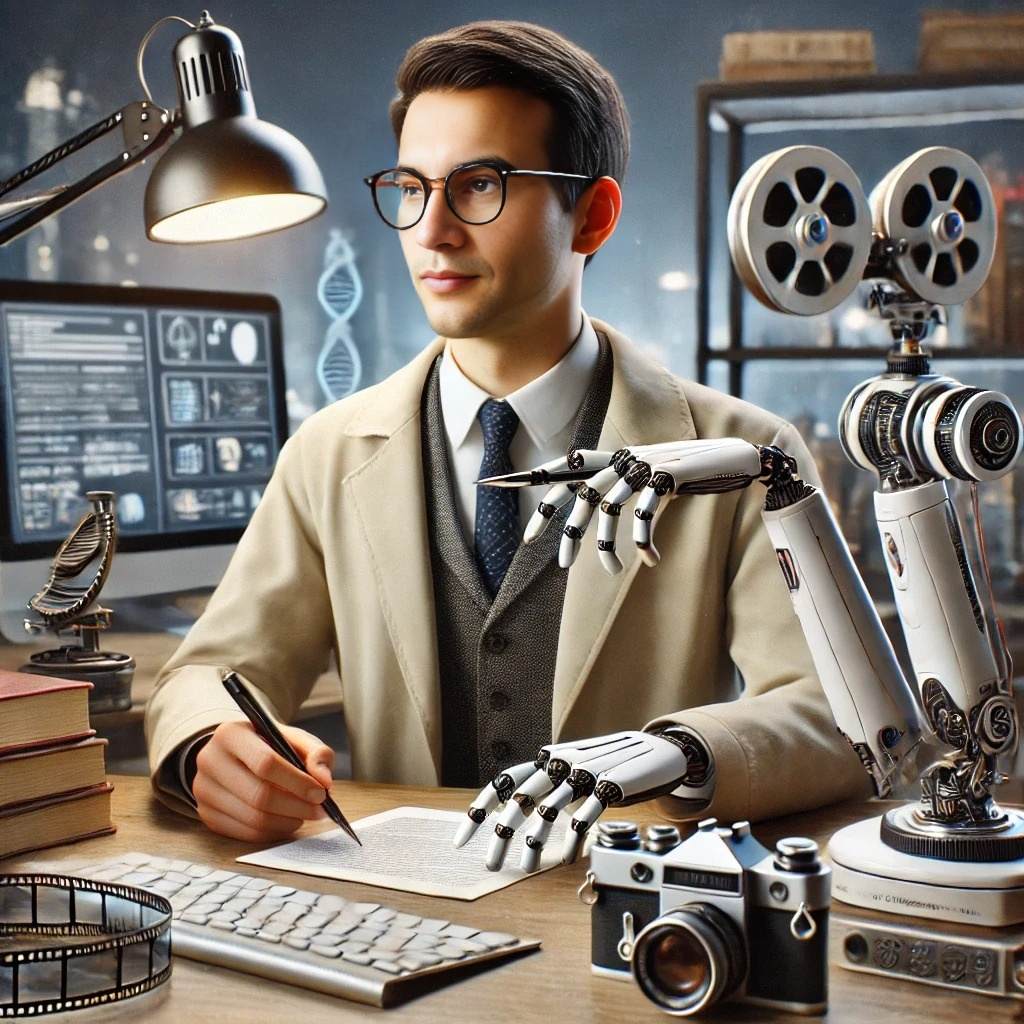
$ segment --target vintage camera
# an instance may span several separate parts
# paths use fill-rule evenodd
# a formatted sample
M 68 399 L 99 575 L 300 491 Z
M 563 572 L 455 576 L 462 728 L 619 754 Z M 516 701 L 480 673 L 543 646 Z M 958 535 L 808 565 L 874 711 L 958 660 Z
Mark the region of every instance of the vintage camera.
M 590 872 L 579 896 L 592 906 L 592 971 L 615 979 L 633 976 L 646 996 L 671 1015 L 690 1016 L 728 999 L 808 1014 L 821 1014 L 827 1010 L 827 954 L 831 869 L 819 859 L 817 843 L 807 838 L 780 839 L 773 854 L 754 838 L 746 821 L 724 827 L 709 818 L 684 842 L 675 826 L 650 825 L 642 836 L 635 822 L 602 822 L 590 851 Z

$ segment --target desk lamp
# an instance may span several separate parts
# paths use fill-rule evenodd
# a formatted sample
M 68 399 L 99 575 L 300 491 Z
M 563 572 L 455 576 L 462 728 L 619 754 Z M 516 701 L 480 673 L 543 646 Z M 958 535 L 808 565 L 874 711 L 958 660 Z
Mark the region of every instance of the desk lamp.
M 0 184 L 0 245 L 6 244 L 124 170 L 132 167 L 174 140 L 174 144 L 154 167 L 146 187 L 144 210 L 147 237 L 157 242 L 194 243 L 245 238 L 301 223 L 319 214 L 327 204 L 322 174 L 305 146 L 284 130 L 257 118 L 241 43 L 233 32 L 216 24 L 205 10 L 196 25 L 174 15 L 160 20 L 149 30 L 139 49 L 136 66 L 146 99 L 130 103 L 45 155 Z M 180 21 L 191 29 L 174 47 L 173 55 L 179 107 L 171 112 L 154 103 L 141 67 L 145 48 L 156 29 L 166 21 Z M 122 153 L 77 181 L 22 198 L 9 196 L 19 187 L 120 126 L 124 143 Z

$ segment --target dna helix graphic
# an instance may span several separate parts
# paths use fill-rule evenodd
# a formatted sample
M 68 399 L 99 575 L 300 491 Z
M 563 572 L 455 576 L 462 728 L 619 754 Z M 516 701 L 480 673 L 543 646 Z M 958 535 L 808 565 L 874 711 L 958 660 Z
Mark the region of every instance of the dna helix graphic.
M 332 228 L 324 256 L 324 268 L 318 282 L 317 295 L 319 303 L 331 319 L 317 363 L 316 373 L 319 384 L 329 403 L 354 393 L 359 387 L 362 375 L 361 358 L 353 340 L 349 321 L 362 301 L 363 287 L 355 262 L 355 256 L 351 246 L 339 228 Z

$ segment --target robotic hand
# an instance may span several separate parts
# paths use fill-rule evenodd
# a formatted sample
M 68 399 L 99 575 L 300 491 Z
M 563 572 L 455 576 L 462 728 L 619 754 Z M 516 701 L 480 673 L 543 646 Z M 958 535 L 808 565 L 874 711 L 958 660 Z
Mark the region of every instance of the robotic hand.
M 493 486 L 513 487 L 553 483 L 527 525 L 523 540 L 528 543 L 539 538 L 559 508 L 575 500 L 565 525 L 559 552 L 559 565 L 567 569 L 575 560 L 582 537 L 598 507 L 598 551 L 603 566 L 609 574 L 617 574 L 623 567 L 616 553 L 616 534 L 622 507 L 636 492 L 642 492 L 636 504 L 633 536 L 645 564 L 658 565 L 659 555 L 653 544 L 653 520 L 659 504 L 666 495 L 719 493 L 746 487 L 766 474 L 759 447 L 737 438 L 677 441 L 622 449 L 614 453 L 580 449 L 536 469 L 480 481 Z
M 509 843 L 518 828 L 526 822 L 525 842 L 520 863 L 524 871 L 536 871 L 551 829 L 559 814 L 569 803 L 587 797 L 574 813 L 563 845 L 562 863 L 576 861 L 588 830 L 608 806 L 635 803 L 674 790 L 687 774 L 688 758 L 682 744 L 672 737 L 633 731 L 627 731 L 576 742 L 558 743 L 542 747 L 536 760 L 513 766 L 495 778 L 474 801 L 454 841 L 457 848 L 464 846 L 492 812 L 502 804 L 485 860 L 488 870 L 501 870 Z

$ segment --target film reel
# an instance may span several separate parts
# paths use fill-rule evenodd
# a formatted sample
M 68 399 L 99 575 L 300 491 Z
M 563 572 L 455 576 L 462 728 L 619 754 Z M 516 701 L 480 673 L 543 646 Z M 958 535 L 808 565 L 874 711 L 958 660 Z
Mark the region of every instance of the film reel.
M 995 251 L 996 217 L 992 191 L 980 166 L 968 154 L 946 147 L 928 147 L 913 154 L 892 169 L 873 190 L 869 199 L 875 231 L 889 239 L 906 239 L 907 249 L 893 257 L 893 274 L 904 288 L 926 302 L 945 305 L 959 304 L 974 295 L 986 280 Z
M 747 168 L 733 194 L 728 212 L 728 242 L 736 272 L 753 295 L 769 308 L 788 313 L 811 316 L 830 310 L 850 296 L 860 281 L 870 252 L 872 229 L 867 201 L 855 172 L 840 158 L 827 149 L 811 146 L 791 146 L 766 155 Z

